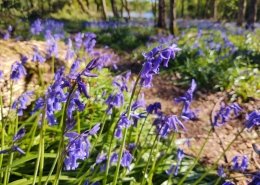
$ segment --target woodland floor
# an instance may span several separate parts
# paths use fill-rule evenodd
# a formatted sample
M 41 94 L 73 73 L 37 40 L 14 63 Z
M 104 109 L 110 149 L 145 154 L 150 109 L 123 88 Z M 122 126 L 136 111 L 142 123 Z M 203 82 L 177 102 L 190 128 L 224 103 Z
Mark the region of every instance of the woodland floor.
M 185 152 L 191 155 L 196 155 L 206 138 L 211 127 L 210 120 L 217 110 L 218 110 L 220 102 L 226 98 L 225 92 L 210 93 L 199 89 L 197 89 L 195 93 L 195 97 L 191 107 L 197 112 L 198 120 L 193 122 L 189 121 L 184 123 L 187 129 L 187 131 L 180 134 L 179 139 L 182 148 L 184 148 Z M 242 116 L 234 120 L 220 128 L 216 128 L 215 132 L 210 135 L 209 140 L 202 155 L 201 162 L 208 164 L 213 164 L 218 157 L 243 126 L 246 113 L 258 108 L 260 108 L 260 100 L 251 100 L 251 101 L 241 104 L 244 112 Z M 169 114 L 178 114 L 181 110 L 181 106 L 174 103 L 174 98 L 183 94 L 186 89 L 183 89 L 175 85 L 175 76 L 168 73 L 163 73 L 155 77 L 153 81 L 153 87 L 150 89 L 145 89 L 144 93 L 147 104 L 154 102 L 161 102 L 163 111 Z M 249 173 L 260 169 L 260 158 L 252 148 L 252 144 L 255 143 L 260 149 L 260 138 L 259 138 L 256 130 L 244 132 L 240 135 L 230 149 L 226 153 L 227 162 L 222 158 L 219 164 L 223 164 L 225 166 L 230 166 L 232 157 L 236 155 L 247 155 L 249 159 L 250 163 L 248 170 Z M 24 54 L 28 56 L 32 56 L 33 46 L 37 45 L 43 53 L 45 46 L 44 42 L 36 41 L 19 42 L 11 41 L 4 41 L 0 40 L 0 69 L 3 70 L 6 78 L 10 75 L 11 64 L 19 59 L 20 54 Z M 34 86 L 35 81 L 32 75 L 31 78 L 15 84 L 14 90 L 15 92 L 13 98 L 15 99 L 21 93 L 27 89 L 31 89 L 30 87 Z M 111 49 L 99 49 L 96 51 L 101 51 L 112 55 L 113 61 L 126 61 L 125 56 L 124 57 L 116 55 Z M 130 69 L 134 66 L 134 70 L 138 69 L 138 65 L 128 61 L 129 62 L 121 62 L 117 63 L 120 70 Z M 9 98 L 8 89 L 8 81 L 2 81 L 0 83 L 0 88 L 4 86 L 4 98 L 7 102 Z M 59 44 L 59 52 L 58 61 L 64 61 L 64 59 L 66 48 L 63 44 Z M 236 176 L 235 180 L 236 184 L 241 185 L 246 184 L 246 178 L 240 175 L 233 174 L 234 178 Z M 190 148 L 185 144 L 186 139 L 190 141 Z

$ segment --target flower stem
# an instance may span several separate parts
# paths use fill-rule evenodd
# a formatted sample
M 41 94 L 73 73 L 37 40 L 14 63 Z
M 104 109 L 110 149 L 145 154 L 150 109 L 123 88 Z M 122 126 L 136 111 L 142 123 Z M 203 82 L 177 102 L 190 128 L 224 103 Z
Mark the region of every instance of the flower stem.
M 57 155 L 59 156 L 58 159 L 57 169 L 55 179 L 53 185 L 58 185 L 59 181 L 59 179 L 61 172 L 63 164 L 63 162 L 64 156 L 63 158 L 64 152 L 64 136 L 66 128 L 66 116 L 64 116 L 62 126 L 61 139 L 60 141 Z M 67 101 L 66 102 L 63 114 L 65 115 L 67 114 L 67 110 L 72 97 L 76 89 L 76 82 L 74 82 L 74 83 L 71 90 L 70 90 Z
M 182 179 L 179 181 L 177 185 L 182 185 L 188 176 L 189 174 L 197 164 L 203 151 L 205 147 L 205 145 L 206 145 L 213 130 L 212 127 L 209 131 L 207 136 L 201 148 L 200 149 L 200 150 L 195 159 L 193 163 L 186 172 Z
M 117 183 L 117 181 L 119 173 L 121 162 L 122 157 L 124 148 L 125 148 L 125 145 L 127 133 L 127 128 L 125 128 L 124 131 L 123 135 L 123 139 L 122 143 L 120 147 L 120 150 L 117 163 L 116 170 L 114 176 L 113 185 L 116 185 Z M 138 85 L 139 80 L 141 76 L 141 73 L 139 73 L 135 82 L 131 95 L 127 111 L 127 118 L 129 119 L 130 117 L 131 107 L 135 92 Z

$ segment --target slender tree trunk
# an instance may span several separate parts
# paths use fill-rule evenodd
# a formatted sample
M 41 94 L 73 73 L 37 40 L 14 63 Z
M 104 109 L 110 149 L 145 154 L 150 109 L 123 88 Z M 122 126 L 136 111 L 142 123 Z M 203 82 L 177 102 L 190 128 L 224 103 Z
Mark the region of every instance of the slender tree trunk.
M 242 26 L 244 20 L 245 14 L 246 0 L 239 0 L 238 4 L 238 8 L 237 21 L 237 26 Z
M 117 11 L 116 1 L 114 0 L 110 0 L 113 13 L 114 17 L 119 18 L 118 9 Z
M 218 0 L 213 0 L 213 19 L 216 21 L 218 18 Z
M 90 4 L 89 0 L 86 0 L 86 4 L 89 9 Z
M 178 0 L 170 0 L 170 23 L 169 28 L 171 33 L 174 35 L 176 34 L 176 28 L 177 30 L 176 23 L 176 1 Z
M 186 0 L 182 0 L 181 3 L 181 16 L 183 19 L 184 15 L 184 8 L 185 4 L 184 1 Z
M 153 2 L 151 3 L 152 7 L 152 11 L 154 16 L 154 25 L 156 25 L 157 21 L 157 0 L 155 0 L 153 4 Z
M 197 3 L 197 18 L 199 18 L 201 14 L 201 9 L 200 11 L 201 7 L 201 0 L 198 0 Z
M 102 0 L 102 11 L 104 20 L 107 20 L 107 13 L 106 4 L 106 0 Z
M 100 1 L 98 0 L 93 1 L 95 2 L 96 6 L 96 10 L 99 11 L 100 9 Z M 104 0 L 100 0 L 102 1 L 103 1 Z M 104 2 L 102 2 L 102 3 L 103 3 Z
M 158 9 L 159 9 L 158 18 L 158 27 L 162 28 L 166 28 L 166 22 L 165 18 L 166 20 L 165 14 L 166 16 L 165 11 L 165 1 L 163 0 L 159 0 Z
M 82 0 L 77 0 L 78 4 L 79 4 L 82 11 L 90 15 L 91 15 L 90 11 L 86 8 L 88 7 L 85 7 L 84 2 L 83 4 Z
M 249 13 L 247 21 L 247 28 L 250 28 L 254 30 L 255 27 L 254 26 L 255 20 L 256 22 L 257 12 L 257 0 L 250 0 L 249 4 L 249 8 L 248 9 Z
M 203 16 L 204 18 L 208 18 L 209 14 L 209 11 L 208 11 L 210 7 L 209 4 L 210 6 L 210 0 L 206 0 L 205 6 L 204 9 L 204 15 Z
M 127 0 L 123 0 L 124 2 L 124 7 L 126 11 L 128 16 L 128 20 L 130 20 L 131 19 L 130 10 L 128 5 L 128 1 Z

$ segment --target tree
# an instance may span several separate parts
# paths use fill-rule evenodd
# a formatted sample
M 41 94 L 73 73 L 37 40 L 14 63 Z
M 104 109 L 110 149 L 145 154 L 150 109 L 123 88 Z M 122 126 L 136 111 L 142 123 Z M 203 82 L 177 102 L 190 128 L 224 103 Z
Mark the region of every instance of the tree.
M 184 15 L 184 5 L 185 7 L 184 1 L 186 0 L 182 0 L 181 3 L 181 16 L 183 19 Z
M 110 0 L 111 5 L 112 9 L 112 10 L 114 17 L 119 18 L 119 16 L 117 8 L 116 1 L 114 0 Z
M 213 0 L 213 19 L 216 20 L 219 18 L 217 17 L 218 15 L 218 0 Z
M 107 20 L 107 13 L 106 4 L 106 0 L 102 0 L 102 11 L 104 20 Z
M 200 17 L 201 13 L 200 14 L 201 9 L 200 11 L 201 7 L 201 0 L 198 0 L 197 3 L 197 17 Z
M 176 24 L 176 1 L 178 0 L 170 0 L 170 23 L 169 27 L 170 31 L 173 35 L 176 34 L 176 27 L 177 29 Z
M 238 2 L 238 6 L 237 21 L 237 26 L 242 26 L 244 20 L 245 14 L 246 0 L 239 0 Z
M 165 0 L 159 0 L 158 7 L 159 11 L 158 14 L 158 24 L 157 24 L 159 28 L 166 28 L 166 25 L 165 14 L 166 16 L 165 11 Z
M 248 13 L 249 13 L 248 15 L 246 28 L 249 29 L 249 28 L 254 29 L 254 24 L 256 20 L 257 12 L 257 0 L 250 0 L 248 9 Z

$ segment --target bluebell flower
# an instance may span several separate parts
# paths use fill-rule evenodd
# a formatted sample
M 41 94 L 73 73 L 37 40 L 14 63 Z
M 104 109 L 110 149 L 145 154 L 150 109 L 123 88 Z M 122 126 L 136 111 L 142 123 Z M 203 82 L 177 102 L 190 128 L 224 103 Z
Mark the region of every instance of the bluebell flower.
M 160 55 L 163 60 L 163 65 L 164 67 L 168 67 L 168 63 L 171 58 L 174 59 L 177 51 L 178 53 L 181 49 L 177 47 L 177 45 L 176 44 L 172 44 L 171 46 L 162 50 Z
M 129 120 L 125 114 L 124 114 L 120 116 L 120 119 L 118 123 L 118 127 L 125 128 L 127 128 L 131 126 L 132 124 L 131 120 Z
M 93 33 L 85 33 L 84 36 L 83 46 L 84 46 L 86 52 L 90 53 L 93 49 L 96 43 L 96 35 Z
M 122 128 L 121 127 L 117 127 L 115 131 L 114 136 L 119 139 L 123 138 L 122 137 Z
M 15 134 L 13 138 L 13 142 L 15 142 L 23 138 L 24 136 L 26 131 L 25 128 L 22 128 L 18 130 L 16 134 Z
M 147 113 L 151 114 L 155 113 L 156 115 L 159 111 L 160 109 L 161 111 L 161 103 L 159 102 L 155 102 L 155 103 L 149 105 L 149 107 L 148 105 L 146 109 Z
M 191 86 L 185 93 L 183 96 L 176 98 L 175 97 L 175 102 L 178 103 L 182 102 L 183 104 L 182 115 L 181 113 L 182 117 L 192 120 L 197 118 L 196 117 L 196 116 L 194 112 L 190 109 L 190 105 L 192 101 L 193 97 L 193 94 L 197 86 L 197 85 L 194 79 L 192 79 Z
M 83 41 L 84 34 L 80 33 L 77 33 L 74 38 L 75 44 L 76 49 L 79 50 L 81 48 Z
M 260 185 L 260 171 L 259 171 L 254 174 L 252 179 L 251 182 L 250 181 L 248 185 Z
M 32 114 L 36 112 L 44 107 L 44 99 L 40 97 L 41 98 L 39 98 L 35 101 L 35 105 L 31 113 L 32 113 Z
M 66 157 L 64 161 L 66 171 L 67 170 L 74 170 L 78 167 L 79 163 L 78 161 L 79 159 L 83 160 L 89 157 L 91 144 L 88 138 L 91 134 L 88 133 L 90 132 L 79 134 L 75 132 L 69 132 L 64 135 L 69 138 L 69 142 L 66 149 Z
M 131 107 L 131 111 L 134 111 L 142 107 L 145 107 L 145 101 L 143 93 L 141 96 L 141 98 L 140 98 L 133 103 Z
M 40 35 L 40 34 L 42 30 L 43 29 L 42 24 L 40 19 L 38 19 L 34 21 L 31 26 L 30 30 L 33 35 Z
M 22 63 L 21 63 L 17 61 L 16 62 L 12 64 L 11 69 L 11 73 L 10 77 L 12 81 L 13 80 L 16 81 L 23 77 L 27 75 L 26 69 L 25 68 Z
M 75 51 L 73 49 L 72 41 L 69 37 L 67 45 L 68 48 L 67 49 L 65 60 L 69 60 L 73 58 L 75 55 Z
M 24 55 L 21 55 L 21 59 L 20 57 L 21 62 L 23 65 L 28 61 L 28 57 Z
M 58 53 L 58 45 L 56 40 L 51 36 L 49 37 L 52 37 L 47 40 L 47 47 L 46 52 L 47 50 L 47 55 L 49 58 L 52 57 L 57 57 Z
M 102 163 L 102 162 L 106 161 L 107 157 L 108 156 L 104 153 L 102 152 L 100 153 L 99 153 L 96 159 L 95 163 L 98 164 Z
M 129 91 L 128 90 L 127 84 L 129 79 L 131 75 L 131 71 L 129 71 L 123 75 L 116 76 L 113 81 L 113 85 L 117 87 L 118 87 L 121 92 L 125 91 Z
M 39 53 L 38 47 L 34 47 L 33 50 L 34 52 L 32 57 L 32 61 L 35 62 L 43 63 L 47 60 Z
M 232 110 L 235 115 L 236 116 L 240 115 L 239 114 L 242 110 L 238 104 L 234 103 L 230 105 L 227 105 L 227 106 L 223 103 L 222 102 L 220 110 L 217 113 L 214 117 L 213 124 L 213 126 L 220 126 L 226 123 L 231 117 Z
M 22 94 L 22 95 L 17 98 L 18 99 L 14 101 L 12 105 L 12 109 L 17 109 L 17 114 L 18 116 L 22 116 L 23 114 L 23 109 L 24 111 L 27 107 L 27 105 L 31 96 L 33 95 L 33 92 L 31 91 L 29 91 Z
M 168 116 L 166 116 L 162 114 L 157 116 L 159 117 L 155 119 L 153 124 L 156 126 L 157 133 L 162 137 L 166 137 L 170 132 L 176 132 L 180 129 L 177 128 L 180 127 L 185 130 L 187 130 L 186 129 L 182 123 L 178 118 L 176 115 Z
M 109 95 L 109 96 L 105 102 L 108 106 L 107 111 L 106 109 L 107 114 L 111 114 L 112 108 L 115 107 L 119 107 L 123 105 L 124 103 L 124 98 L 123 94 L 119 92 L 119 93 Z
M 225 178 L 226 176 L 226 174 L 225 174 L 223 166 L 219 166 L 217 170 L 217 173 L 219 177 Z
M 166 169 L 166 174 L 169 175 L 174 174 L 174 176 L 177 176 L 179 171 L 180 166 L 182 161 L 185 156 L 183 150 L 182 150 L 178 148 L 177 151 L 177 164 L 175 165 L 171 165 L 169 169 L 167 171 Z
M 114 154 L 113 152 L 110 158 L 110 164 L 116 163 L 118 159 L 118 154 L 114 152 Z
M 256 110 L 252 112 L 248 115 L 247 114 L 246 122 L 246 126 L 249 130 L 250 129 L 254 127 L 258 127 L 260 124 L 260 112 L 257 110 Z
M 133 158 L 133 157 L 129 151 L 127 150 L 126 149 L 123 153 L 121 161 L 121 166 L 126 168 L 130 169 L 130 166 L 132 162 Z
M 70 74 L 69 74 L 71 78 L 76 78 L 77 74 L 78 75 L 77 71 L 78 72 L 80 65 L 80 60 L 78 59 L 76 59 L 71 66 L 70 70 Z
M 90 98 L 89 94 L 88 94 L 86 85 L 85 84 L 79 74 L 78 77 L 76 79 L 77 87 L 79 92 L 85 95 L 86 98 Z
M 248 165 L 248 160 L 247 156 L 243 155 L 245 156 L 235 156 L 232 160 L 232 169 L 236 171 L 240 171 L 243 172 L 247 169 Z

